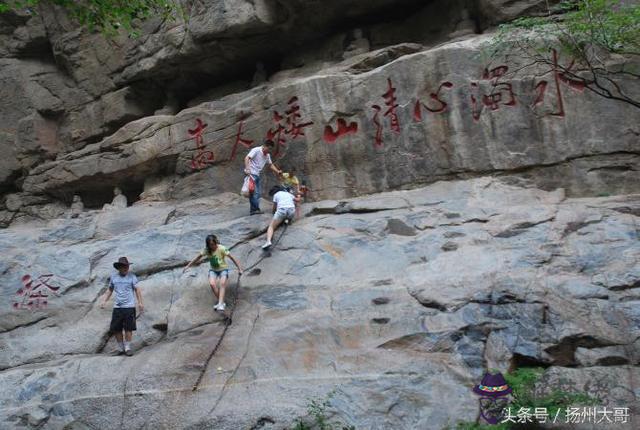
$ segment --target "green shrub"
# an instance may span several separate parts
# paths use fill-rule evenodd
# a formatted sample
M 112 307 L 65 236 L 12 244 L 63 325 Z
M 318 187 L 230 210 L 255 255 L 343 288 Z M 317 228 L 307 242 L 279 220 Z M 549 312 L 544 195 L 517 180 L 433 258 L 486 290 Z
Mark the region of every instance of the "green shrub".
M 525 367 L 504 375 L 505 379 L 512 390 L 511 396 L 512 400 L 508 406 L 514 413 L 522 408 L 533 411 L 537 408 L 545 408 L 549 417 L 564 418 L 566 409 L 571 406 L 585 406 L 598 404 L 601 400 L 584 394 L 569 392 L 554 388 L 550 393 L 542 394 L 541 390 L 537 390 L 536 386 L 544 372 L 544 368 L 529 368 Z M 526 424 L 502 423 L 492 425 L 466 421 L 468 422 L 458 422 L 454 430 L 501 430 L 518 429 Z

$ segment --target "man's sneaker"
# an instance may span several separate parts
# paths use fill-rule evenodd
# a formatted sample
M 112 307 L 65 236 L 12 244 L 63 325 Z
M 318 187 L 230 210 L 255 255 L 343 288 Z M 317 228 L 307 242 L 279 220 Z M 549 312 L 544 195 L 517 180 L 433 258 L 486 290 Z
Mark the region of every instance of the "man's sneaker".
M 126 349 L 128 350 L 125 350 L 124 354 L 127 356 L 132 356 L 133 354 L 132 350 L 130 349 Z
M 266 249 L 270 247 L 272 245 L 271 241 L 267 241 L 262 247 L 262 249 Z
M 262 210 L 258 209 L 259 210 L 254 210 L 250 211 L 250 215 L 261 214 L 265 213 Z
M 226 309 L 226 305 L 223 301 L 223 303 L 218 304 L 216 308 L 216 310 L 220 311 L 224 311 Z

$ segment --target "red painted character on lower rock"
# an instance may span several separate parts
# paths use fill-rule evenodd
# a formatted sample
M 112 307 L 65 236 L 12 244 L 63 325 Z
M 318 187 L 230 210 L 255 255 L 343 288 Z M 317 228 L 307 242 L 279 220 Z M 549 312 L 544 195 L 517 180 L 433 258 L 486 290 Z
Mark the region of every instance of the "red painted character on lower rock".
M 30 310 L 39 309 L 45 309 L 48 304 L 48 293 L 53 293 L 55 296 L 60 288 L 49 284 L 53 275 L 53 274 L 42 275 L 35 279 L 32 279 L 31 275 L 28 274 L 23 276 L 21 280 L 23 286 L 16 293 L 17 296 L 22 297 L 22 299 L 13 303 L 13 308 L 22 310 L 26 309 Z

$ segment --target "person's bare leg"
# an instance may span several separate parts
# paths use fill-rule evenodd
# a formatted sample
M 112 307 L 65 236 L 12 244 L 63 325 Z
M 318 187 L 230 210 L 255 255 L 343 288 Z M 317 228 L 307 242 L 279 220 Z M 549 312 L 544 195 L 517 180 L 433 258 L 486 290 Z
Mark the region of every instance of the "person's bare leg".
M 220 280 L 220 285 L 219 302 L 224 304 L 225 300 L 226 286 L 228 280 L 228 276 L 222 276 Z
M 274 221 L 273 221 L 269 224 L 267 232 L 267 242 L 271 242 L 274 230 L 273 223 L 274 225 Z
M 122 343 L 123 341 L 123 333 L 121 332 L 117 332 L 116 334 L 115 332 L 115 337 L 118 343 Z
M 132 338 L 132 331 L 125 331 L 125 339 L 127 342 L 131 342 Z M 120 336 L 122 337 L 122 333 Z
M 267 233 L 267 242 L 271 242 L 274 232 L 278 227 L 282 221 L 283 220 L 272 220 L 268 228 Z
M 209 277 L 209 283 L 216 300 L 218 300 L 219 296 L 219 291 L 217 287 L 216 280 L 215 278 L 211 277 Z

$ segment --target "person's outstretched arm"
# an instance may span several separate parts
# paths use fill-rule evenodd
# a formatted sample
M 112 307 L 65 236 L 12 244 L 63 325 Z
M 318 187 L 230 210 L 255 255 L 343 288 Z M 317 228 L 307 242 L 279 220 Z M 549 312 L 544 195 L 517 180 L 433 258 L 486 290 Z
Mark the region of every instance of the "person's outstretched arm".
M 270 166 L 271 171 L 276 175 L 276 177 L 280 178 L 281 174 L 282 174 L 282 170 L 278 169 L 275 165 L 276 164 L 271 163 Z
M 144 307 L 142 297 L 140 288 L 136 286 L 135 288 L 135 292 L 137 299 L 137 301 L 139 308 L 141 314 L 144 310 Z
M 203 255 L 199 254 L 192 260 L 191 260 L 183 270 L 183 273 L 185 273 L 190 267 L 191 266 L 199 263 Z
M 228 257 L 233 261 L 236 266 L 238 270 L 238 274 L 241 275 L 242 275 L 243 271 L 238 261 L 230 254 L 228 254 Z

